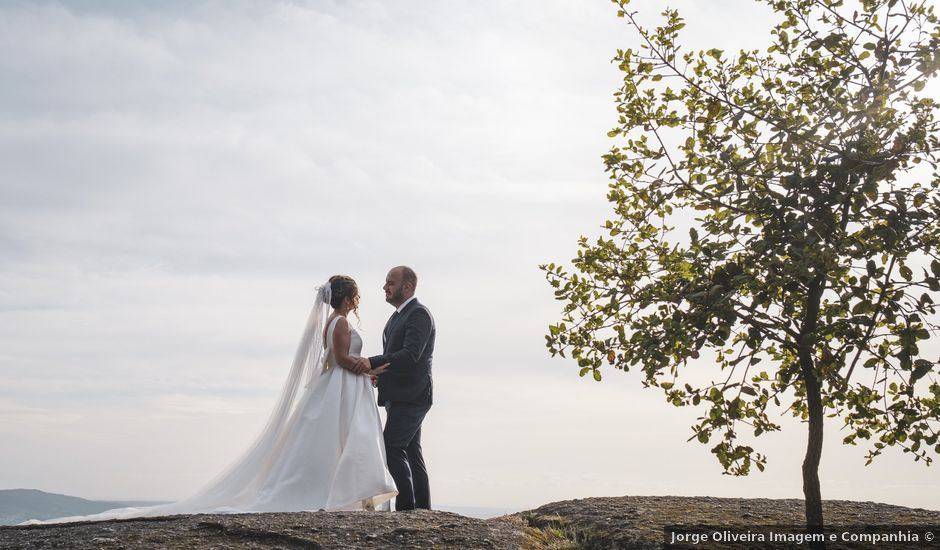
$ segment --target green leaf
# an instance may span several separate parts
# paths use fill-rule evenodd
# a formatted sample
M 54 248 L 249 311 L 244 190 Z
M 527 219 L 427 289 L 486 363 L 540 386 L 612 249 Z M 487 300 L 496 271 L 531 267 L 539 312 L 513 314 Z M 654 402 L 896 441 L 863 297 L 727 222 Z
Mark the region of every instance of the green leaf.
M 934 364 L 929 361 L 921 359 L 918 359 L 914 364 L 914 369 L 911 374 L 909 384 L 912 385 L 918 380 L 923 377 L 933 369 Z
M 723 53 L 723 50 L 715 48 L 714 48 L 707 50 L 706 54 L 711 57 L 719 61 Z
M 716 101 L 709 102 L 707 109 L 708 117 L 709 119 L 717 117 L 720 113 L 722 108 L 720 103 Z

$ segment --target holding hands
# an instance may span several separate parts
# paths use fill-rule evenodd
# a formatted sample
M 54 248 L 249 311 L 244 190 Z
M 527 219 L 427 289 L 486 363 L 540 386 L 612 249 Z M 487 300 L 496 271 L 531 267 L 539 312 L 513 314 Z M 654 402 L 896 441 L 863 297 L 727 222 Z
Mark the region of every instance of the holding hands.
M 369 360 L 364 357 L 358 357 L 353 359 L 353 363 L 349 369 L 352 373 L 359 375 L 367 374 L 374 379 L 388 368 L 389 363 L 386 363 L 372 370 Z
M 386 371 L 390 364 L 391 363 L 387 363 L 370 370 L 369 374 L 373 379 L 374 382 L 376 378 L 379 374 L 380 375 Z M 368 364 L 368 359 L 367 362 Z
M 386 363 L 382 365 L 371 370 L 369 374 L 371 382 L 373 387 L 377 387 L 378 376 L 384 372 L 388 368 L 390 363 Z
M 363 357 L 356 357 L 352 359 L 352 363 L 349 369 L 353 373 L 358 375 L 367 374 L 371 369 L 370 363 L 367 358 Z

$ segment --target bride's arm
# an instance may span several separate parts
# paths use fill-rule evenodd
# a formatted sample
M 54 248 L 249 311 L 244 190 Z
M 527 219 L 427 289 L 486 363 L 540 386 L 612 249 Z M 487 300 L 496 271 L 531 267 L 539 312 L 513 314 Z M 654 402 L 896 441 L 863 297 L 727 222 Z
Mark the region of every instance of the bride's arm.
M 336 321 L 336 325 L 333 331 L 333 338 L 332 347 L 335 359 L 340 366 L 356 374 L 362 374 L 368 371 L 368 363 L 364 362 L 361 358 L 349 355 L 350 343 L 350 331 L 347 319 L 345 317 L 341 317 Z

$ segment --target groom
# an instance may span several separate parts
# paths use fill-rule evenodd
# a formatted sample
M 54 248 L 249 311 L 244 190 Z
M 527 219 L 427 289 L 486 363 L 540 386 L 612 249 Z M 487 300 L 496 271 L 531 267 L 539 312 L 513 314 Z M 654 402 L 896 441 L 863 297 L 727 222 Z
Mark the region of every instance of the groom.
M 368 358 L 372 368 L 389 363 L 387 370 L 378 377 L 378 405 L 386 407 L 387 414 L 384 437 L 388 468 L 397 486 L 396 510 L 431 509 L 428 477 L 421 449 L 421 425 L 432 403 L 432 388 L 431 365 L 436 331 L 433 318 L 427 308 L 414 297 L 417 281 L 416 273 L 410 267 L 400 266 L 389 270 L 384 287 L 386 299 L 396 310 L 386 324 L 383 335 L 383 354 Z

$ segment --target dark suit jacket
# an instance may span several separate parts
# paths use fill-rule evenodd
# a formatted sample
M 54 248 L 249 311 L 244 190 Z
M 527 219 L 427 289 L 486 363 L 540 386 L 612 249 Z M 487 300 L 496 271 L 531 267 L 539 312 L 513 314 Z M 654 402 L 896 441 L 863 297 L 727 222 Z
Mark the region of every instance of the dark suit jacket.
M 384 331 L 383 354 L 368 358 L 373 368 L 389 363 L 388 369 L 378 377 L 378 405 L 383 406 L 388 402 L 400 402 L 431 406 L 432 400 L 432 358 L 436 332 L 433 318 L 427 308 L 414 299 L 401 312 L 394 315 L 389 319 Z

